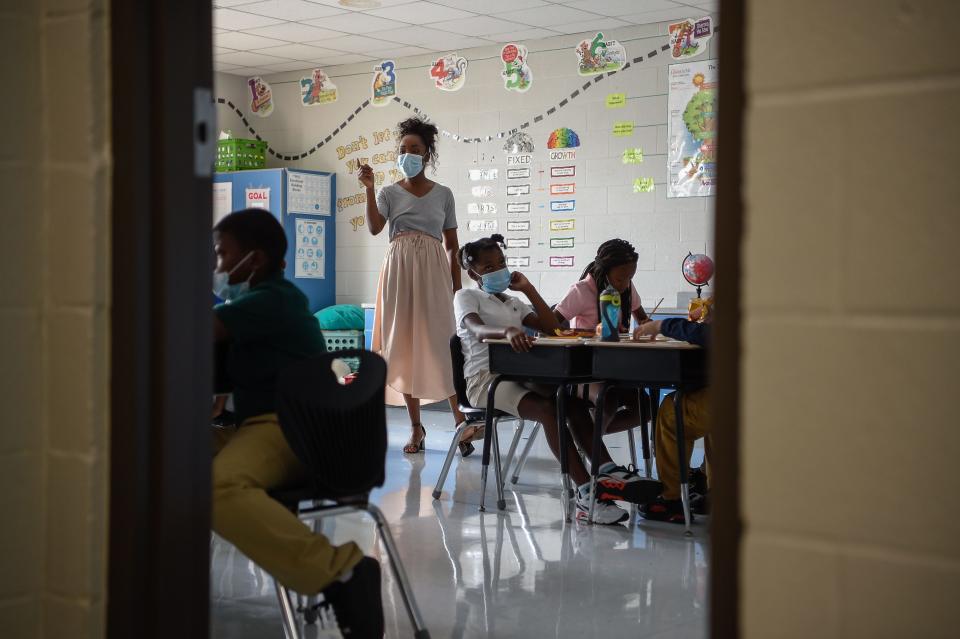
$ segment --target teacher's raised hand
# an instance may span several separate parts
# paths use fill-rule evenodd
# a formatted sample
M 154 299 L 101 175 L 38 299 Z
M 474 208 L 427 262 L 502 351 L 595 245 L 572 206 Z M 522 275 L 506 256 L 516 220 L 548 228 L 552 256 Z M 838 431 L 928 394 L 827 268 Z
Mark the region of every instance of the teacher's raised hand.
M 374 188 L 374 172 L 371 166 L 367 164 L 361 165 L 358 177 L 360 183 L 367 188 Z

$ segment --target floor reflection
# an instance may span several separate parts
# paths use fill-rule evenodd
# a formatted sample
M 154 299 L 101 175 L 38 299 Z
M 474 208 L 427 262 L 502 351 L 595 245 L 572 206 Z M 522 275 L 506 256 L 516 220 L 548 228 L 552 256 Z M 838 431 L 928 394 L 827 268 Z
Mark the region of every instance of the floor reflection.
M 424 412 L 429 437 L 425 455 L 403 456 L 400 451 L 408 432 L 402 412 L 392 410 L 386 484 L 372 496 L 387 516 L 433 638 L 627 637 L 695 639 L 706 637 L 707 527 L 698 519 L 693 539 L 685 539 L 680 526 L 640 522 L 633 516 L 629 526 L 591 527 L 563 523 L 560 512 L 558 470 L 541 436 L 534 445 L 517 485 L 507 484 L 507 512 L 478 512 L 480 455 L 454 462 L 441 499 L 430 496 L 454 430 L 449 414 Z M 212 546 L 212 636 L 218 638 L 283 637 L 271 578 L 228 544 L 216 539 Z M 387 563 L 375 539 L 373 522 L 359 515 L 323 522 L 323 531 L 337 543 L 353 538 L 370 554 Z M 412 635 L 403 604 L 389 570 L 385 568 L 384 604 L 389 637 L 408 637 Z M 613 457 L 627 461 L 626 437 L 609 439 Z M 308 628 L 304 637 L 338 636 Z

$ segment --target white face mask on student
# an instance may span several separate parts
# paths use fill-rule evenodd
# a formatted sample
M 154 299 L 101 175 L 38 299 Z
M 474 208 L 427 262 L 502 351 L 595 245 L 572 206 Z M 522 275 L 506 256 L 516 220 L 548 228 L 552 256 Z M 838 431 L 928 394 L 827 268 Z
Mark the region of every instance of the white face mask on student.
M 249 282 L 253 275 L 253 271 L 246 281 L 234 284 L 229 283 L 230 276 L 245 262 L 253 255 L 252 251 L 246 254 L 230 271 L 213 272 L 213 284 L 212 291 L 217 297 L 226 301 L 230 301 L 238 297 L 249 290 L 250 285 Z

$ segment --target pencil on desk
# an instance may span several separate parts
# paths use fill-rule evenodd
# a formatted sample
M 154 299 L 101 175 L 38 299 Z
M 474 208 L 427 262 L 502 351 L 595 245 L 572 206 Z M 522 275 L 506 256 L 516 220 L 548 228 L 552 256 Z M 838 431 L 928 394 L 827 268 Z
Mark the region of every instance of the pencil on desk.
M 653 316 L 657 311 L 665 298 L 661 296 L 661 299 L 657 303 L 652 311 L 648 315 L 649 320 L 653 322 Z M 656 341 L 656 335 L 650 335 L 650 341 Z
M 665 298 L 662 297 L 658 302 L 654 308 L 648 315 L 648 316 L 652 321 L 652 316 L 656 313 Z

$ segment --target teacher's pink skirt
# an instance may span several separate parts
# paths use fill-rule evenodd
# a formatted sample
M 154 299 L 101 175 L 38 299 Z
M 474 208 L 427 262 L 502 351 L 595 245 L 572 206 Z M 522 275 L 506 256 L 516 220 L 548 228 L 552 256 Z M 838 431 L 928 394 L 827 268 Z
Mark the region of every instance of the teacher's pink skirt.
M 387 386 L 387 404 L 404 406 L 403 393 L 428 403 L 445 400 L 454 394 L 449 346 L 450 337 L 454 334 L 453 292 L 449 262 L 440 241 L 426 234 L 407 232 L 398 235 L 392 240 L 384 260 L 379 279 L 372 343 L 372 349 L 382 355 L 388 363 Z

